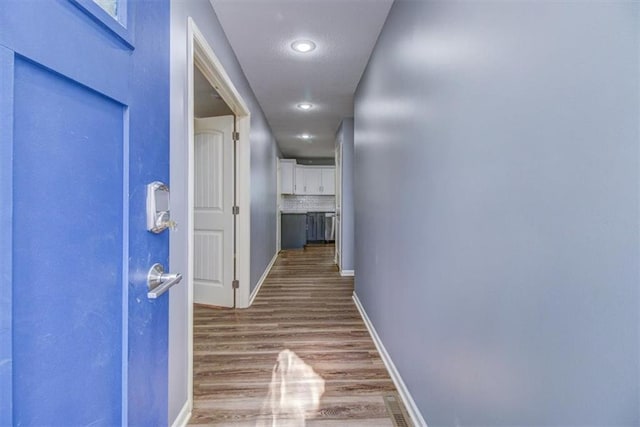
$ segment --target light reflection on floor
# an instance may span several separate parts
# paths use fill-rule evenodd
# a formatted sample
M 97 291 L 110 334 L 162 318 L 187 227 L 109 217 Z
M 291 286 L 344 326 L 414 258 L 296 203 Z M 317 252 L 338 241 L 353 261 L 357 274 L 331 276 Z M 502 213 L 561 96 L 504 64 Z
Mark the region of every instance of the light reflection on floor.
M 307 364 L 292 351 L 287 349 L 280 352 L 272 371 L 272 377 L 268 393 L 263 404 L 260 420 L 256 423 L 256 427 L 298 427 L 305 426 L 307 419 L 314 417 L 319 408 L 320 400 L 325 389 L 325 380 L 315 372 L 313 368 Z

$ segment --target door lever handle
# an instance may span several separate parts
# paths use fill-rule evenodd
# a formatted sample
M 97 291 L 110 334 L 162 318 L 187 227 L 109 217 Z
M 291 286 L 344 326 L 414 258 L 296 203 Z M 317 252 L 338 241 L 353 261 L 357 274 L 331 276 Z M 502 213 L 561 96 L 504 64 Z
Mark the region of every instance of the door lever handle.
M 173 286 L 179 283 L 182 279 L 182 275 L 179 273 L 170 274 L 164 273 L 164 269 L 162 265 L 156 262 L 150 269 L 147 276 L 147 283 L 148 291 L 147 295 L 149 299 L 156 299 Z

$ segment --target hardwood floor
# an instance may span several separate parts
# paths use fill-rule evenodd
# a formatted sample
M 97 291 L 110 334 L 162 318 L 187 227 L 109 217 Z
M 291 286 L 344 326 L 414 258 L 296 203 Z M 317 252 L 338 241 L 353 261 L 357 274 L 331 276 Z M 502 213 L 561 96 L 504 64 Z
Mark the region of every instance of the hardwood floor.
M 194 317 L 194 409 L 189 425 L 250 426 L 314 426 L 394 426 L 386 411 L 382 395 L 396 394 L 396 389 L 352 300 L 353 278 L 341 277 L 333 261 L 334 246 L 313 246 L 305 249 L 281 252 L 252 306 L 243 310 L 223 309 L 196 305 Z

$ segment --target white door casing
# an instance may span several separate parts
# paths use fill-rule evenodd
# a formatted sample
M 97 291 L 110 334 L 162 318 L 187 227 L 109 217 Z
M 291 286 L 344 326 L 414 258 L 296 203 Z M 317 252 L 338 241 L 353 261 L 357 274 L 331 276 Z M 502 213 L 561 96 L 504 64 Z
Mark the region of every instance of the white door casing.
M 276 214 L 276 252 L 279 252 L 281 248 L 281 218 L 282 202 L 283 180 L 283 164 L 279 158 L 277 161 L 277 177 L 276 184 L 277 188 L 276 195 L 276 203 L 277 207 Z M 290 192 L 287 194 L 291 194 L 293 191 L 293 167 L 289 165 L 289 175 L 290 173 L 289 182 Z
M 178 223 L 177 229 L 172 232 L 170 240 L 170 271 L 183 271 L 185 286 L 173 288 L 170 292 L 169 311 L 169 380 L 170 424 L 185 425 L 190 416 L 193 406 L 193 313 L 194 291 L 193 281 L 194 271 L 194 159 L 194 69 L 196 65 L 236 116 L 236 129 L 239 133 L 239 140 L 236 144 L 236 203 L 241 211 L 236 217 L 236 278 L 239 282 L 239 287 L 236 291 L 236 307 L 243 308 L 249 307 L 250 285 L 251 218 L 250 201 L 250 154 L 251 112 L 207 40 L 192 17 L 186 17 L 186 28 L 182 28 L 182 24 L 173 25 L 173 11 L 172 7 L 172 31 L 171 138 L 170 181 L 172 190 L 171 211 Z M 187 368 L 186 376 L 184 370 L 185 364 Z M 187 402 L 183 400 L 186 392 Z
M 234 232 L 233 221 L 233 189 L 234 183 L 233 162 L 233 143 L 234 116 L 223 116 L 210 118 L 195 119 L 194 162 L 194 302 L 203 304 L 227 307 L 233 307 L 233 236 Z
M 342 194 L 342 141 L 340 140 L 337 145 L 335 151 L 335 160 L 336 164 L 335 173 L 335 202 L 336 204 L 334 221 L 335 223 L 335 261 L 340 271 L 342 270 L 341 249 L 342 242 L 341 216 Z

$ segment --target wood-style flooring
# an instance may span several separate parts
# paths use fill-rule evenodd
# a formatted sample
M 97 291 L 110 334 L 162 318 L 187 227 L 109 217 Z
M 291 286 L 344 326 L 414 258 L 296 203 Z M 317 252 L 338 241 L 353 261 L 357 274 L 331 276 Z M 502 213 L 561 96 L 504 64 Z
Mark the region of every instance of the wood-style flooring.
M 396 389 L 352 300 L 353 279 L 340 276 L 333 261 L 334 247 L 330 245 L 281 252 L 252 306 L 247 309 L 225 309 L 196 305 L 194 317 L 194 406 L 190 425 L 245 426 L 360 426 L 394 426 L 385 408 L 382 396 L 396 393 Z M 323 381 L 324 390 L 317 402 L 314 397 Z

